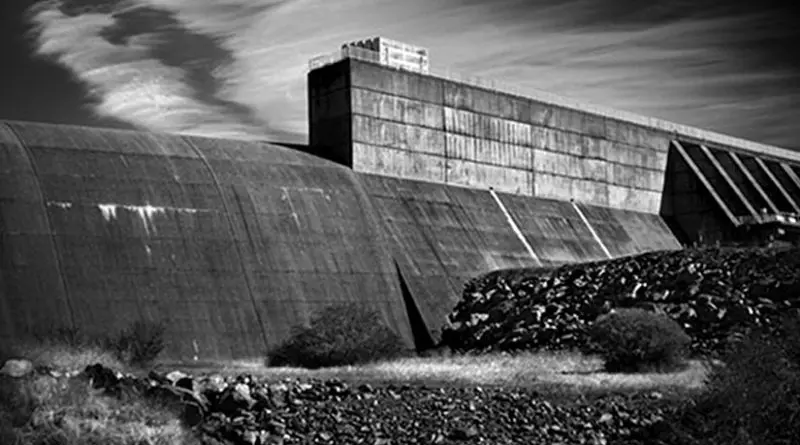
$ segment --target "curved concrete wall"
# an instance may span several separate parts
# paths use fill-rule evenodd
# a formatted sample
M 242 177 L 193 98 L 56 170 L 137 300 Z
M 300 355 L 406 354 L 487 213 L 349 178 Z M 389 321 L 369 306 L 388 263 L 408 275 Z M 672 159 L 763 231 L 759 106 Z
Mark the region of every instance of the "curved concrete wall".
M 289 334 L 290 326 L 307 321 L 312 312 L 335 302 L 355 301 L 378 308 L 387 324 L 400 333 L 409 345 L 434 343 L 466 280 L 491 269 L 558 264 L 632 254 L 654 249 L 680 247 L 659 216 L 439 184 L 358 173 L 336 163 L 276 145 L 13 122 L 0 125 L 0 335 L 5 340 L 20 339 L 40 327 L 77 326 L 97 335 L 115 330 L 137 319 L 165 319 L 171 344 L 165 356 L 178 360 L 259 357 Z
M 286 337 L 291 325 L 305 321 L 311 311 L 337 301 L 359 301 L 379 308 L 387 322 L 411 343 L 410 329 L 392 258 L 383 241 L 378 218 L 357 176 L 347 169 L 299 152 L 272 145 L 18 123 L 0 126 L 2 185 L 0 189 L 1 265 L 2 337 L 13 339 L 24 337 L 31 329 L 52 326 L 79 326 L 91 333 L 110 332 L 136 319 L 166 319 L 172 343 L 165 355 L 177 359 L 263 356 L 266 349 Z

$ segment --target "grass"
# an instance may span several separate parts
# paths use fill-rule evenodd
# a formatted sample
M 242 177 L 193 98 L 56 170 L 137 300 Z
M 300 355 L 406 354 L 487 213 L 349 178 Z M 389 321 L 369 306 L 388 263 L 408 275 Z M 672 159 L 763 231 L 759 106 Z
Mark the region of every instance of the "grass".
M 661 391 L 671 394 L 690 393 L 703 387 L 709 369 L 701 361 L 690 361 L 686 369 L 672 373 L 646 373 L 626 374 L 604 372 L 602 359 L 595 356 L 586 356 L 576 352 L 549 352 L 522 354 L 513 356 L 496 354 L 479 356 L 417 357 L 395 359 L 356 366 L 345 366 L 313 370 L 290 367 L 266 367 L 256 361 L 241 361 L 201 368 L 177 367 L 196 374 L 207 373 L 218 373 L 222 375 L 232 375 L 246 373 L 272 380 L 288 378 L 313 379 L 339 378 L 345 381 L 375 384 L 425 384 L 431 386 L 501 386 L 509 388 L 532 388 L 544 393 L 556 394 L 573 393 L 602 393 L 648 391 Z
M 82 379 L 55 378 L 48 375 L 37 375 L 17 380 L 0 375 L 0 443 L 11 445 L 63 444 L 68 445 L 110 444 L 127 445 L 187 445 L 197 443 L 190 431 L 184 428 L 175 414 L 139 400 L 122 401 L 102 395 Z M 128 367 L 112 354 L 97 347 L 75 346 L 45 342 L 38 345 L 29 344 L 16 347 L 14 355 L 24 357 L 32 361 L 35 365 L 63 371 L 82 370 L 88 365 L 99 363 L 121 371 L 129 371 Z

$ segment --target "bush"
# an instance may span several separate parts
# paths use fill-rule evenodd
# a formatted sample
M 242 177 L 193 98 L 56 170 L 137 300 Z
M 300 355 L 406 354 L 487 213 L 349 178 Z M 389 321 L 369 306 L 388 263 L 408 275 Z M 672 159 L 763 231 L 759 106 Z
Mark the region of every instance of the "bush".
M 300 326 L 293 328 L 291 337 L 279 347 L 268 353 L 268 366 L 296 366 L 314 369 L 324 367 L 351 365 L 366 363 L 371 361 L 397 357 L 404 354 L 406 350 L 400 337 L 383 324 L 379 314 L 358 304 L 351 303 L 329 307 L 313 317 L 309 326 Z
M 760 330 L 755 332 L 723 356 L 722 363 L 712 367 L 706 390 L 680 409 L 670 421 L 676 429 L 695 439 L 695 443 L 706 445 L 726 443 L 737 444 L 751 443 L 762 444 L 793 444 L 800 435 L 800 364 L 797 341 L 800 337 L 800 324 L 797 319 L 786 319 L 778 330 Z M 667 441 L 671 445 L 683 445 L 681 441 Z
M 115 336 L 106 339 L 105 344 L 105 348 L 115 354 L 117 358 L 126 363 L 133 366 L 143 367 L 152 363 L 163 350 L 165 346 L 165 326 L 162 322 L 136 321 L 132 325 Z
M 95 344 L 80 328 L 70 327 L 55 327 L 36 331 L 33 335 L 38 345 L 61 345 L 78 349 Z
M 667 316 L 640 309 L 619 309 L 599 317 L 588 329 L 589 339 L 598 349 L 605 360 L 605 369 L 610 372 L 630 372 L 673 371 L 684 365 L 684 358 L 691 339 L 678 324 Z

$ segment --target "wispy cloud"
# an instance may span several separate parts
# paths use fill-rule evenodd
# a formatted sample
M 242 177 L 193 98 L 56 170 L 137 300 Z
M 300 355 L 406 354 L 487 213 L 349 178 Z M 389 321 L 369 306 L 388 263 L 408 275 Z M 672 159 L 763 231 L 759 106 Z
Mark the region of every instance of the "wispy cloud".
M 722 9 L 710 2 L 667 1 L 653 7 L 636 2 L 613 3 L 599 0 L 436 0 L 336 0 L 121 0 L 100 2 L 68 0 L 43 3 L 31 14 L 38 31 L 39 54 L 56 59 L 89 86 L 97 102 L 96 112 L 122 119 L 147 129 L 227 137 L 303 140 L 306 133 L 305 69 L 309 57 L 336 49 L 343 42 L 379 34 L 429 47 L 434 67 L 451 66 L 457 71 L 493 78 L 525 88 L 546 90 L 601 104 L 775 144 L 796 146 L 800 132 L 791 121 L 800 107 L 796 67 L 778 62 L 767 49 L 786 38 L 786 28 L 773 24 L 774 15 L 739 7 Z

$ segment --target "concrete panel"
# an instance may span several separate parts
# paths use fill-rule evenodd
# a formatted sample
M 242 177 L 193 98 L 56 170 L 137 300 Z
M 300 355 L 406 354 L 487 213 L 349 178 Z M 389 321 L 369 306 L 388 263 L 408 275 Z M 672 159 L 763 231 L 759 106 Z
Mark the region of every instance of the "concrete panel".
M 609 152 L 613 150 L 613 143 L 605 139 L 589 136 L 583 136 L 581 139 L 582 155 L 583 157 L 609 160 Z
M 496 190 L 523 195 L 531 195 L 533 172 L 473 162 L 464 160 L 447 159 L 447 183 L 462 186 L 481 188 L 487 188 L 492 187 Z
M 630 145 L 660 151 L 668 151 L 670 140 L 673 138 L 671 134 L 633 124 L 612 119 L 606 119 L 606 138 L 615 141 L 621 142 Z
M 568 263 L 601 260 L 606 258 L 601 248 L 592 235 L 589 229 L 575 210 L 571 203 L 564 201 L 499 194 L 502 201 L 539 258 L 546 264 L 553 265 Z
M 353 143 L 353 169 L 357 172 L 381 174 L 395 177 L 440 182 L 445 182 L 445 158 L 440 156 L 397 149 L 379 147 L 361 143 Z
M 325 159 L 347 166 L 352 165 L 352 154 L 349 146 L 352 139 L 352 124 L 350 115 L 341 115 L 337 117 L 327 118 L 321 118 L 313 125 L 309 135 L 310 145 L 307 152 Z
M 542 124 L 542 125 L 556 129 L 569 131 L 578 133 L 582 131 L 583 117 L 584 113 L 576 110 L 554 106 L 552 108 L 546 119 Z
M 351 112 L 350 99 L 350 90 L 345 89 L 341 89 L 310 97 L 309 112 L 310 123 L 313 129 L 313 124 L 321 120 L 333 118 L 347 115 Z
M 607 182 L 607 176 L 608 164 L 606 161 L 597 159 L 582 159 L 580 157 L 579 165 L 581 165 L 581 177 L 584 179 L 588 179 L 601 182 Z
M 572 199 L 579 202 L 583 202 L 598 205 L 608 205 L 609 201 L 608 184 L 584 179 L 575 178 L 547 173 L 536 172 L 534 179 L 534 188 L 535 196 L 540 197 L 568 201 Z
M 445 156 L 445 135 L 442 131 L 358 115 L 352 117 L 353 132 L 352 141 L 384 147 Z
M 602 142 L 594 143 L 588 143 L 589 139 L 581 134 L 567 132 L 555 129 L 533 126 L 531 130 L 533 147 L 577 156 L 588 157 L 592 154 L 595 155 L 600 154 L 606 149 Z
M 388 94 L 356 88 L 352 90 L 353 110 L 354 114 L 360 114 L 398 122 L 411 124 L 440 130 L 444 128 L 444 112 L 442 106 L 426 102 L 399 97 Z
M 591 179 L 597 181 L 605 182 L 607 177 L 607 162 L 597 159 L 587 159 L 563 153 L 544 150 L 534 149 L 533 159 L 534 157 L 534 171 L 548 173 L 575 178 L 586 179 Z
M 534 149 L 533 154 L 534 163 L 533 164 L 533 170 L 537 172 L 551 173 L 557 175 L 574 177 L 580 176 L 579 172 L 575 175 L 576 163 L 577 159 L 571 155 L 554 151 Z
M 61 260 L 51 233 L 47 201 L 42 192 L 36 173 L 36 168 L 22 143 L 15 135 L 12 129 L 0 122 L 0 340 L 7 344 L 14 344 L 15 339 L 24 338 L 31 326 L 70 327 L 74 326 L 69 295 L 62 280 L 61 269 Z
M 476 137 L 482 139 L 494 140 L 510 144 L 528 146 L 532 145 L 530 125 L 499 118 L 447 107 L 444 111 L 446 131 Z
M 444 101 L 443 92 L 443 80 L 434 77 L 375 64 L 351 59 L 351 82 L 353 87 L 365 89 L 436 104 L 443 105 Z
M 554 199 L 568 201 L 573 198 L 572 183 L 572 179 L 568 177 L 540 172 L 537 171 L 534 176 L 534 185 L 533 189 L 536 197 Z
M 430 336 L 437 340 L 448 315 L 461 297 L 464 283 L 475 276 L 500 268 L 535 266 L 535 262 L 518 239 L 490 194 L 484 191 L 363 174 L 363 181 L 382 220 L 396 261 L 402 273 L 414 303 L 419 308 Z
M 596 138 L 606 138 L 606 118 L 577 110 L 554 106 L 550 106 L 549 112 L 542 112 L 535 114 L 533 124 L 553 128 L 581 134 Z
M 487 115 L 494 116 L 522 123 L 529 123 L 531 119 L 532 108 L 529 99 L 489 90 L 446 81 L 444 85 L 444 101 L 445 106 Z
M 329 92 L 348 88 L 350 87 L 350 60 L 344 60 L 333 64 L 310 71 L 307 76 L 307 81 L 309 97 L 328 94 Z
M 608 187 L 608 204 L 610 207 L 656 214 L 660 211 L 662 195 L 660 191 L 650 191 L 625 187 L 609 184 Z
M 659 192 L 663 190 L 664 176 L 663 172 L 631 166 L 609 163 L 607 165 L 607 172 L 608 182 L 616 185 L 628 187 L 655 191 Z
M 607 131 L 606 118 L 602 116 L 589 113 L 579 110 L 552 106 L 548 113 L 538 113 L 535 117 L 541 118 L 532 122 L 535 124 L 585 135 L 596 138 L 602 139 L 607 138 Z
M 473 161 L 495 165 L 504 166 L 525 170 L 530 170 L 532 163 L 532 148 L 524 147 L 461 135 L 448 133 L 446 137 L 447 157 L 449 158 Z
M 603 243 L 614 257 L 627 256 L 657 250 L 675 250 L 680 249 L 681 245 L 661 216 L 652 214 L 579 204 L 583 213 Z
M 620 164 L 643 167 L 662 171 L 666 168 L 667 152 L 638 147 L 620 143 L 612 143 L 607 152 L 607 160 Z
M 572 185 L 572 194 L 576 202 L 581 202 L 604 206 L 609 205 L 609 197 L 608 184 L 584 179 L 574 179 L 571 181 Z

